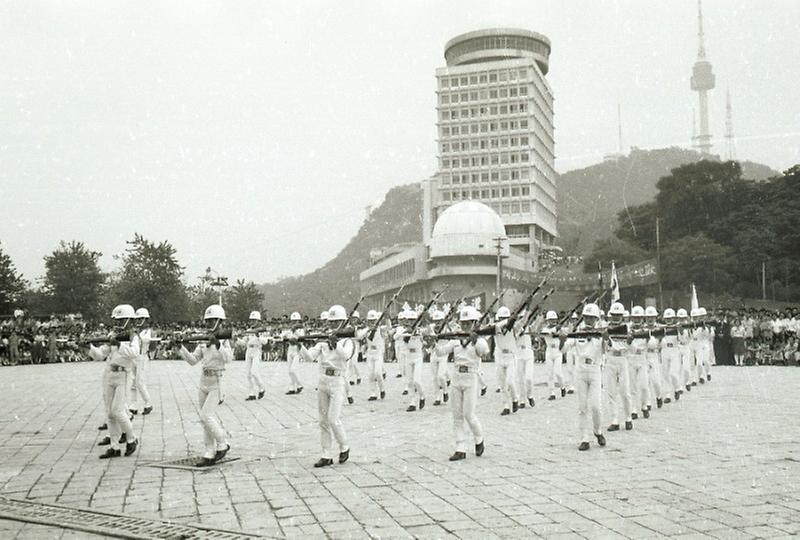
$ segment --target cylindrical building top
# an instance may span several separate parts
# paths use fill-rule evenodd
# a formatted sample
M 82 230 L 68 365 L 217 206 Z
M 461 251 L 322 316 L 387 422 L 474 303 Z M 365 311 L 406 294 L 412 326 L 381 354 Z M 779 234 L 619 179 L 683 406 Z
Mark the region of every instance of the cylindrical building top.
M 547 74 L 549 66 L 549 57 L 551 46 L 549 39 L 542 34 L 522 29 L 499 28 L 480 30 L 466 33 L 455 37 L 447 42 L 444 55 L 448 66 L 453 66 L 521 58 L 534 58 L 543 74 Z

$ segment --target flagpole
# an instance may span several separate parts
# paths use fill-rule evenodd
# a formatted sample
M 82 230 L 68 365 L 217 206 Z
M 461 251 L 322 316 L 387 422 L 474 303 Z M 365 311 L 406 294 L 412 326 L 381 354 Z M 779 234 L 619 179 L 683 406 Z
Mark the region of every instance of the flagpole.
M 661 270 L 660 247 L 660 219 L 656 216 L 656 240 L 657 268 L 658 280 L 659 302 L 659 309 L 664 309 L 663 292 L 662 285 Z

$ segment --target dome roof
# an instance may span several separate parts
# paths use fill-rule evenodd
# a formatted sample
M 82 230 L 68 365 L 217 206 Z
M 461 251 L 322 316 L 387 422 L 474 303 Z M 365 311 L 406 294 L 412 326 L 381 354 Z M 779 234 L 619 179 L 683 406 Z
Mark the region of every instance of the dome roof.
M 470 200 L 460 202 L 449 207 L 440 215 L 433 229 L 430 244 L 431 250 L 430 257 L 473 255 L 496 255 L 494 238 L 506 236 L 504 224 L 498 214 L 488 206 L 480 202 Z

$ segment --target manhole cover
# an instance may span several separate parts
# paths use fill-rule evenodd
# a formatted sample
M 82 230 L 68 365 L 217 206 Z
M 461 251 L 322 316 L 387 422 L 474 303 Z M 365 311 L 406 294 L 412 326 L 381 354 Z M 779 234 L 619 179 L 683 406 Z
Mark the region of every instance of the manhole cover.
M 82 509 L 15 499 L 11 499 L 0 496 L 0 519 L 4 519 L 53 526 L 119 538 L 140 539 L 192 539 L 196 538 L 225 539 L 258 538 L 259 535 L 189 524 L 183 524 L 167 521 L 148 519 L 86 509 Z
M 238 457 L 227 458 L 220 460 L 209 466 L 199 466 L 203 456 L 194 456 L 190 457 L 151 463 L 146 464 L 146 466 L 152 467 L 178 469 L 198 471 L 211 470 L 225 464 L 235 462 L 242 459 Z

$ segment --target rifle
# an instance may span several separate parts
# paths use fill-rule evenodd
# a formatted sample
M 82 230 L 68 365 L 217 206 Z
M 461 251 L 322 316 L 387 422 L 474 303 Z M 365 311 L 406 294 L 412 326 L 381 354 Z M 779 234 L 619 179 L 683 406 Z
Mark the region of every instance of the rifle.
M 468 295 L 463 295 L 455 304 L 451 304 L 451 308 L 439 325 L 435 330 L 436 335 L 440 333 L 450 321 L 458 310 L 461 303 L 465 301 L 465 300 Z
M 170 345 L 174 346 L 187 344 L 190 343 L 198 343 L 212 339 L 223 340 L 232 338 L 232 331 L 228 329 L 223 330 L 219 329 L 216 331 L 204 334 L 198 334 L 182 335 L 170 340 Z
M 337 329 L 330 333 L 326 334 L 311 334 L 299 337 L 297 341 L 304 342 L 312 342 L 329 341 L 332 339 L 351 338 L 355 336 L 355 330 L 351 327 L 349 328 Z
M 480 320 L 478 321 L 477 326 L 480 327 L 483 322 L 487 319 L 491 311 L 494 307 L 504 295 L 508 289 L 503 289 L 501 292 L 487 308 L 483 314 Z
M 366 296 L 367 295 L 362 295 L 350 311 L 348 315 L 347 319 L 341 322 L 337 329 L 337 330 L 341 330 L 348 322 L 352 315 L 358 308 L 361 304 Z
M 76 343 L 79 345 L 90 345 L 107 344 L 113 341 L 122 342 L 127 342 L 131 341 L 131 333 L 126 331 L 124 332 L 119 332 L 113 335 L 100 336 L 81 340 Z
M 594 291 L 588 295 L 578 302 L 574 307 L 567 311 L 564 317 L 560 320 L 558 322 L 556 326 L 560 327 L 571 317 L 572 313 L 576 312 L 582 306 L 588 302 L 590 298 L 594 296 L 598 292 Z
M 375 333 L 379 327 L 380 324 L 388 311 L 404 289 L 405 285 L 402 285 L 395 294 L 391 297 L 389 301 L 381 313 L 378 319 L 376 320 L 368 334 L 368 338 L 370 341 L 374 339 Z
M 509 323 L 509 326 L 512 326 L 521 312 L 529 305 L 533 298 L 539 291 L 553 273 L 553 271 L 543 278 L 541 282 L 535 287 L 517 307 L 510 315 L 508 319 Z
M 435 294 L 431 300 L 427 303 L 422 312 L 417 318 L 414 323 L 409 330 L 409 334 L 413 334 L 413 333 L 422 321 L 422 317 L 441 296 L 449 287 L 449 284 L 446 284 L 441 291 Z
M 605 289 L 593 300 L 594 304 L 598 302 L 608 293 L 609 289 Z M 575 323 L 575 328 L 577 328 L 584 318 L 584 314 L 581 314 L 578 319 Z
M 532 323 L 534 318 L 538 313 L 541 307 L 547 299 L 555 290 L 554 288 L 551 288 L 542 298 L 537 304 L 531 311 L 531 312 L 527 317 L 523 326 L 523 331 L 528 328 L 531 323 Z

